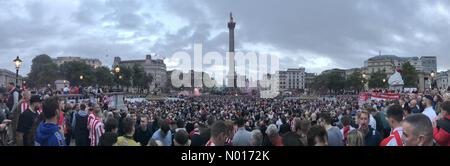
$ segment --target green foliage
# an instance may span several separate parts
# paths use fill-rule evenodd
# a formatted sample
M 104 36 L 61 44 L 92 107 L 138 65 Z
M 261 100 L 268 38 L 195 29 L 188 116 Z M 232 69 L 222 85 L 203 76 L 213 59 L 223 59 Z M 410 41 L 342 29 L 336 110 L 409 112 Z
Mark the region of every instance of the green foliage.
M 418 74 L 414 66 L 412 66 L 409 62 L 402 64 L 402 72 L 401 70 L 402 77 L 404 81 L 405 87 L 417 87 L 418 78 Z
M 42 54 L 44 55 L 35 56 L 37 57 L 33 58 L 31 67 L 31 71 L 28 75 L 28 79 L 27 84 L 31 87 L 38 87 L 38 88 L 42 87 L 46 87 L 49 83 L 53 85 L 54 81 L 58 79 L 58 68 L 57 66 L 48 55 Z

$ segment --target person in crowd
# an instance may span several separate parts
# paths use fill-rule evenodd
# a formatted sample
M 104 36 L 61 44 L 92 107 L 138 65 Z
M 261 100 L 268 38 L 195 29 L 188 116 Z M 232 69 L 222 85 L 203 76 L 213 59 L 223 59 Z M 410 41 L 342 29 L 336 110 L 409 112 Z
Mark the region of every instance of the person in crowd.
M 123 125 L 123 129 L 124 135 L 117 138 L 117 140 L 114 146 L 140 146 L 140 144 L 136 142 L 133 138 L 134 133 L 135 129 L 135 121 L 130 118 L 131 117 L 128 117 L 124 118 L 122 123 Z
M 404 117 L 408 116 L 408 115 L 412 114 L 412 112 L 411 107 L 407 106 L 405 106 L 404 108 L 403 106 L 403 111 Z
M 11 81 L 8 85 L 8 90 L 9 94 L 7 98 L 6 104 L 9 110 L 13 110 L 14 105 L 15 105 L 19 102 L 20 98 L 20 93 L 18 89 L 17 89 L 15 84 L 12 82 Z
M 88 113 L 87 124 L 87 128 L 89 131 L 89 143 L 91 139 L 92 141 L 92 131 L 91 126 L 92 128 L 92 123 L 93 123 L 96 117 L 95 118 L 94 109 L 94 103 L 88 103 L 87 107 Z
M 363 135 L 359 130 L 353 130 L 349 132 L 348 135 L 346 143 L 346 146 L 364 146 L 364 141 L 365 143 Z
M 178 130 L 174 135 L 174 141 L 173 139 L 174 146 L 190 146 L 190 142 L 188 133 L 184 130 Z
M 389 104 L 385 104 L 388 106 L 384 107 L 382 107 L 381 106 L 380 111 L 376 112 L 373 116 L 376 122 L 377 127 L 376 128 L 376 129 L 380 134 L 381 137 L 384 138 L 388 137 L 390 135 L 391 129 L 387 120 L 386 115 L 385 117 L 386 111 L 386 109 L 395 104 L 393 103 L 396 103 L 396 105 L 399 105 L 399 102 L 393 101 L 395 102 L 389 102 Z
M 105 123 L 105 133 L 100 137 L 99 141 L 98 146 L 113 146 L 117 141 L 118 133 L 117 135 L 118 129 L 118 121 L 113 117 L 111 117 L 107 119 Z
M 95 116 L 91 125 L 92 125 L 90 128 L 91 135 L 90 146 L 97 146 L 100 138 L 105 131 L 104 129 L 104 125 L 103 123 L 101 109 L 99 105 L 95 104 L 93 108 L 93 113 Z
M 30 102 L 31 104 L 19 117 L 16 135 L 16 145 L 19 146 L 33 146 L 34 144 L 34 140 L 29 138 L 30 134 L 30 130 L 33 124 L 38 116 L 37 110 L 41 107 L 41 100 L 40 96 L 35 95 L 31 97 Z
M 199 124 L 199 134 L 197 135 L 193 135 L 191 144 L 192 142 L 191 146 L 203 146 L 207 143 L 211 136 L 211 132 L 210 129 L 215 122 L 216 121 L 214 117 L 213 116 L 209 116 L 208 118 L 207 116 L 207 126 L 206 126 L 203 124 Z
M 105 132 L 100 138 L 98 145 L 99 146 L 112 146 L 116 143 L 118 139 L 117 138 L 117 133 L 109 132 Z
M 328 146 L 328 142 L 327 133 L 325 128 L 319 125 L 315 125 L 311 127 L 311 128 L 308 132 L 307 139 L 308 137 L 308 146 Z
M 214 123 L 211 127 L 210 133 L 211 131 L 211 136 L 209 140 L 206 144 L 205 146 L 224 146 L 227 138 L 228 128 L 224 121 L 220 121 L 221 120 L 214 122 Z
M 31 96 L 31 92 L 29 91 L 24 91 L 23 93 L 22 91 L 22 96 L 19 95 L 19 101 L 15 103 L 11 109 L 10 110 L 10 115 L 12 115 L 8 118 L 11 119 L 11 128 L 10 132 L 15 141 L 17 137 L 16 135 L 19 119 L 20 115 L 26 110 L 29 108 L 30 103 L 29 103 Z M 21 100 L 20 98 L 21 96 Z
M 88 123 L 88 112 L 85 104 L 81 104 L 80 107 L 80 109 L 76 112 L 74 112 L 74 114 L 72 122 L 72 127 L 74 135 L 75 141 L 76 146 L 89 146 L 90 144 L 89 136 Z
M 304 145 L 301 140 L 300 140 L 298 135 L 294 132 L 289 132 L 285 134 L 282 137 L 282 142 L 283 146 L 304 146 Z
M 279 134 L 279 131 L 276 125 L 274 124 L 272 124 L 268 126 L 266 130 L 266 133 L 271 146 L 283 146 L 283 143 L 282 138 Z
M 437 121 L 433 123 L 433 131 L 434 139 L 437 143 L 438 144 L 442 146 L 450 146 L 450 101 L 446 101 L 441 104 L 440 103 L 441 112 Z
M 357 118 L 359 123 L 359 131 L 362 132 L 363 135 L 365 140 L 365 146 L 378 146 L 382 139 L 379 133 L 369 125 L 370 119 L 370 113 L 364 110 L 357 114 Z
M 412 99 L 410 102 L 410 107 L 411 113 L 414 113 L 412 114 L 417 113 L 421 113 L 419 106 L 417 105 L 417 101 L 416 99 Z
M 61 134 L 62 132 L 64 137 L 65 135 L 66 127 L 64 112 L 65 109 L 67 104 L 67 100 L 63 99 L 64 98 L 59 98 L 59 107 L 57 116 L 58 118 L 58 123 L 57 123 L 61 132 Z
M 60 100 L 56 97 L 51 97 L 43 101 L 42 106 L 43 111 L 42 113 L 45 120 L 42 122 L 40 124 L 36 131 L 35 140 L 35 145 L 38 146 L 66 146 L 64 138 L 62 133 L 61 132 L 57 123 L 58 123 L 59 101 Z
M 258 129 L 256 129 L 251 132 L 250 146 L 262 146 L 263 138 L 262 132 Z
M 151 138 L 155 140 L 161 141 L 163 144 L 163 146 L 171 146 L 172 144 L 172 132 L 170 130 L 169 124 L 166 119 L 161 121 L 160 129 L 154 132 Z
M 433 140 L 433 127 L 431 122 L 427 116 L 423 114 L 413 114 L 408 116 L 407 116 L 402 124 L 403 130 L 402 138 L 406 146 L 432 146 L 434 145 Z
M 75 112 L 77 111 L 75 110 L 79 110 L 79 106 L 78 104 L 68 103 L 64 112 L 65 128 L 65 136 L 66 144 L 69 145 L 71 144 L 71 141 L 73 137 L 73 130 L 72 126 L 73 120 L 72 122 L 74 113 Z
M 187 131 L 186 126 L 186 124 L 184 120 L 183 119 L 179 119 L 176 121 L 177 129 L 176 127 L 175 132 L 178 132 L 179 130 L 183 130 Z
M 156 147 L 163 146 L 162 142 L 158 140 L 150 139 L 148 145 L 146 146 L 152 146 Z
M 341 122 L 343 126 L 343 127 L 340 131 L 343 137 L 343 142 L 346 143 L 347 141 L 348 135 L 351 131 L 355 130 L 355 128 L 351 126 L 351 124 L 352 118 L 350 116 L 346 115 L 341 118 Z
M 295 128 L 297 135 L 299 135 L 300 140 L 301 140 L 303 145 L 308 145 L 307 138 L 307 134 L 311 126 L 311 122 L 309 120 L 303 119 L 305 120 L 299 120 L 301 121 L 296 120 L 295 124 Z
M 434 96 L 433 100 L 434 106 L 433 104 L 433 109 L 435 109 L 437 115 L 438 114 L 441 112 L 441 105 L 444 101 L 441 95 L 438 94 Z
M 237 127 L 238 128 L 235 121 L 227 120 L 225 121 L 224 121 L 227 127 L 227 138 L 225 142 L 224 146 L 235 146 L 232 141 L 237 131 Z M 244 126 L 245 131 L 246 130 L 246 126 Z
M 370 107 L 366 109 L 370 114 L 370 117 L 369 124 L 373 129 L 378 131 L 377 128 L 377 123 L 374 117 L 374 116 L 377 112 L 378 111 L 374 108 Z
M 4 93 L 6 93 L 6 89 L 0 89 L 0 134 L 1 138 L 0 139 L 4 140 L 7 142 L 5 139 L 7 139 L 7 137 L 2 138 L 4 137 L 2 136 L 7 136 L 6 131 L 7 133 L 7 127 L 11 122 L 12 121 L 7 118 L 8 117 L 9 109 L 4 102 Z
M 153 134 L 150 127 L 148 123 L 148 117 L 144 115 L 140 117 L 140 123 L 138 128 L 136 128 L 136 130 L 134 134 L 134 138 L 136 142 L 139 142 L 142 146 L 146 146 L 148 143 Z
M 404 117 L 403 116 L 403 111 L 400 105 L 393 105 L 388 108 L 387 112 L 387 116 L 389 124 L 392 129 L 390 134 L 391 135 L 386 138 L 380 143 L 380 146 L 403 146 L 403 142 L 401 138 L 401 137 L 403 130 L 401 123 Z
M 331 125 L 332 122 L 330 114 L 326 113 L 324 113 L 320 116 L 319 121 L 322 127 L 324 127 L 327 131 L 328 145 L 331 146 L 343 146 L 343 137 L 341 133 L 339 128 Z
M 425 95 L 427 96 L 423 97 L 422 103 L 425 107 L 424 111 L 421 113 L 427 116 L 430 120 L 432 122 L 436 121 L 436 117 L 437 117 L 435 110 L 433 108 L 433 97 L 429 95 Z
M 232 142 L 234 146 L 250 146 L 250 142 L 251 136 L 250 132 L 245 129 L 244 123 L 245 123 L 243 118 L 239 118 L 236 120 L 236 124 L 238 128 L 236 133 L 234 135 Z

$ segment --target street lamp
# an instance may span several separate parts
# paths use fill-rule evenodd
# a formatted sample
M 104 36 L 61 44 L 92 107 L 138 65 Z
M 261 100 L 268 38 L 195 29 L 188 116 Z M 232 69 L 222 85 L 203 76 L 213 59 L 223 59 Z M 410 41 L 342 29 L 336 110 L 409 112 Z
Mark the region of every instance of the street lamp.
M 22 63 L 22 61 L 19 57 L 18 55 L 17 58 L 14 60 L 13 61 L 14 65 L 15 63 L 16 71 L 16 87 L 18 84 L 18 75 L 19 69 Z
M 117 66 L 114 68 L 114 71 L 118 74 L 120 72 L 120 68 L 119 65 L 115 65 Z
M 431 86 L 430 84 L 431 91 L 433 89 L 434 79 L 434 78 L 436 74 L 432 69 L 430 76 L 431 74 Z
M 114 71 L 116 74 L 118 83 L 117 81 L 117 90 L 119 90 L 119 85 L 120 81 L 122 78 L 123 77 L 119 75 L 120 71 L 120 67 L 121 66 L 117 65 L 114 67 Z

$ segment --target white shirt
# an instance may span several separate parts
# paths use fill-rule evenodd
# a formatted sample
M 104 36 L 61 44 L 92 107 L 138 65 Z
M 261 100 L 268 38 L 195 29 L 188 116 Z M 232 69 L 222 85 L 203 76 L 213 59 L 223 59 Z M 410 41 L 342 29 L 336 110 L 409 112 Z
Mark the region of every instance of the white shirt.
M 281 119 L 279 119 L 276 121 L 276 125 L 278 126 L 279 129 L 280 127 L 283 123 L 282 123 Z
M 375 131 L 376 129 L 376 120 L 372 117 L 374 116 L 370 115 L 370 119 L 369 124 Z
M 422 113 L 428 117 L 432 122 L 435 121 L 437 116 L 435 110 L 430 106 L 431 107 L 427 107 Z

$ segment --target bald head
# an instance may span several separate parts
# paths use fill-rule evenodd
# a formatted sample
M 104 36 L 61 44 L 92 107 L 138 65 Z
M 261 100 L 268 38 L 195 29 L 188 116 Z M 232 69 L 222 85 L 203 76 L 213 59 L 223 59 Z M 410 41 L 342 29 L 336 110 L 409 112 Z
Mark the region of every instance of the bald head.
M 403 124 L 403 135 L 405 142 L 406 145 L 413 146 L 427 146 L 432 145 L 433 141 L 433 129 L 432 124 L 428 117 L 426 115 L 422 114 L 413 114 L 406 117 Z

